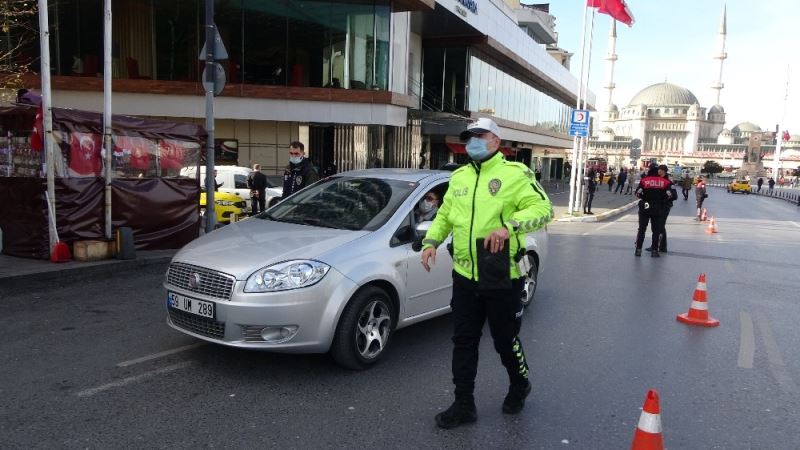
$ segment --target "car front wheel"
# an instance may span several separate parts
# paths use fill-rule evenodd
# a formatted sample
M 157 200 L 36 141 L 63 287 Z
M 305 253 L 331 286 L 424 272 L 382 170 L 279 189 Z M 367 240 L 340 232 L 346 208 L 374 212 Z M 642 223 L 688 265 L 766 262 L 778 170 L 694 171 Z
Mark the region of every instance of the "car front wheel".
M 521 301 L 524 308 L 531 304 L 534 298 L 538 282 L 538 267 L 535 260 L 532 255 L 526 255 L 530 262 L 531 267 L 527 275 L 524 279 L 524 283 Z
M 355 370 L 362 370 L 367 368 L 378 361 L 388 346 L 393 330 L 393 313 L 390 298 L 382 289 L 371 286 L 360 290 L 351 300 L 344 310 L 337 326 L 331 350 L 331 355 L 337 363 L 347 368 Z

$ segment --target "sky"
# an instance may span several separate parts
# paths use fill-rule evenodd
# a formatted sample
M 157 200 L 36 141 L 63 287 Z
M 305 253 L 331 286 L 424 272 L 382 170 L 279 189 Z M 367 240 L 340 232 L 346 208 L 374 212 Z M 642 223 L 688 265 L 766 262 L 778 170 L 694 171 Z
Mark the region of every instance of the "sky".
M 788 70 L 789 92 L 783 128 L 800 135 L 800 0 L 730 0 L 726 2 L 719 0 L 625 0 L 636 20 L 632 27 L 617 23 L 617 61 L 615 66 L 613 102 L 620 107 L 626 106 L 634 95 L 647 86 L 665 81 L 687 88 L 696 96 L 703 107 L 710 108 L 715 102 L 715 93 L 710 87 L 717 77 L 719 63 L 711 57 L 717 53 L 717 38 L 723 5 L 727 4 L 727 30 L 726 51 L 729 57 L 724 62 L 722 80 L 724 84 L 720 101 L 726 112 L 726 128 L 731 128 L 740 122 L 749 121 L 772 131 L 783 115 Z M 556 17 L 559 46 L 575 54 L 571 62 L 571 71 L 578 78 L 580 67 L 580 45 L 584 0 L 558 0 L 550 3 L 550 13 Z M 608 39 L 611 17 L 597 13 L 595 20 L 589 87 L 597 97 L 597 109 L 602 111 L 607 101 L 607 91 L 602 88 L 606 83 Z

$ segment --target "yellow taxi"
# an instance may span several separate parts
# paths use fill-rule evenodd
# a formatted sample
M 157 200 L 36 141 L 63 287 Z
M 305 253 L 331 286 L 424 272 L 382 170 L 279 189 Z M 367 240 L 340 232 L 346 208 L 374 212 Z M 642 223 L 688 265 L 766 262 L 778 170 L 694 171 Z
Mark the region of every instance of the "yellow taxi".
M 218 191 L 214 193 L 215 212 L 217 224 L 230 224 L 233 213 L 242 218 L 246 216 L 247 208 L 247 201 L 236 194 Z M 207 198 L 206 197 L 206 192 L 202 191 L 200 198 L 200 205 L 201 215 L 205 215 Z
M 742 179 L 740 180 L 735 180 L 730 183 L 727 187 L 727 191 L 730 193 L 734 193 L 738 192 L 750 194 L 752 189 L 751 186 L 747 180 Z

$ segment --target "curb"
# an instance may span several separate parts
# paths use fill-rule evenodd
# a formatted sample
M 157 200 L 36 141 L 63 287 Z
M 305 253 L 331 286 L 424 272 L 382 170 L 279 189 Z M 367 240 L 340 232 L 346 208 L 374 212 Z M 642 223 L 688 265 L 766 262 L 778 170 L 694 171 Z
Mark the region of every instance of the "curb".
M 142 257 L 132 260 L 110 260 L 104 263 L 89 265 L 83 267 L 79 266 L 56 270 L 48 270 L 34 271 L 22 274 L 0 277 L 0 291 L 7 292 L 48 284 L 55 285 L 84 281 L 101 277 L 106 277 L 131 271 L 153 270 L 166 269 L 166 265 L 172 260 L 173 255 L 155 255 Z
M 639 201 L 638 199 L 625 205 L 602 213 L 590 216 L 566 217 L 556 220 L 559 222 L 600 222 L 624 213 L 637 205 Z
M 771 195 L 767 193 L 766 194 L 767 190 L 761 189 L 765 192 L 759 193 L 754 191 L 749 194 L 750 195 L 767 198 L 771 198 L 785 201 L 793 205 L 800 206 L 800 193 L 797 194 L 795 193 L 777 189 L 773 190 L 775 194 Z M 711 187 L 723 189 L 727 188 L 724 184 L 723 186 L 715 185 Z

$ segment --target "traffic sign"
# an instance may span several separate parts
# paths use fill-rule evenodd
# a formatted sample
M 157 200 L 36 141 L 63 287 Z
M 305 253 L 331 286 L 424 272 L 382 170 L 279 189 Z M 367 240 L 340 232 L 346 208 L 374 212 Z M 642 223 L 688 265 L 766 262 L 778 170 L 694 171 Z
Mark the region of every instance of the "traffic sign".
M 573 110 L 571 116 L 569 131 L 569 135 L 583 137 L 588 137 L 589 133 L 589 120 L 590 116 L 588 110 Z
M 219 95 L 223 90 L 226 84 L 226 74 L 224 69 L 221 64 L 217 63 L 213 63 L 216 71 L 213 89 L 215 96 Z M 202 78 L 202 82 L 203 86 L 206 91 L 211 88 L 211 82 L 208 78 L 207 70 L 207 66 L 203 69 Z
M 214 38 L 214 60 L 227 60 L 229 56 L 223 42 L 218 30 L 216 26 L 214 26 L 215 37 Z M 205 43 L 200 53 L 198 59 L 202 61 L 206 61 L 207 49 Z

